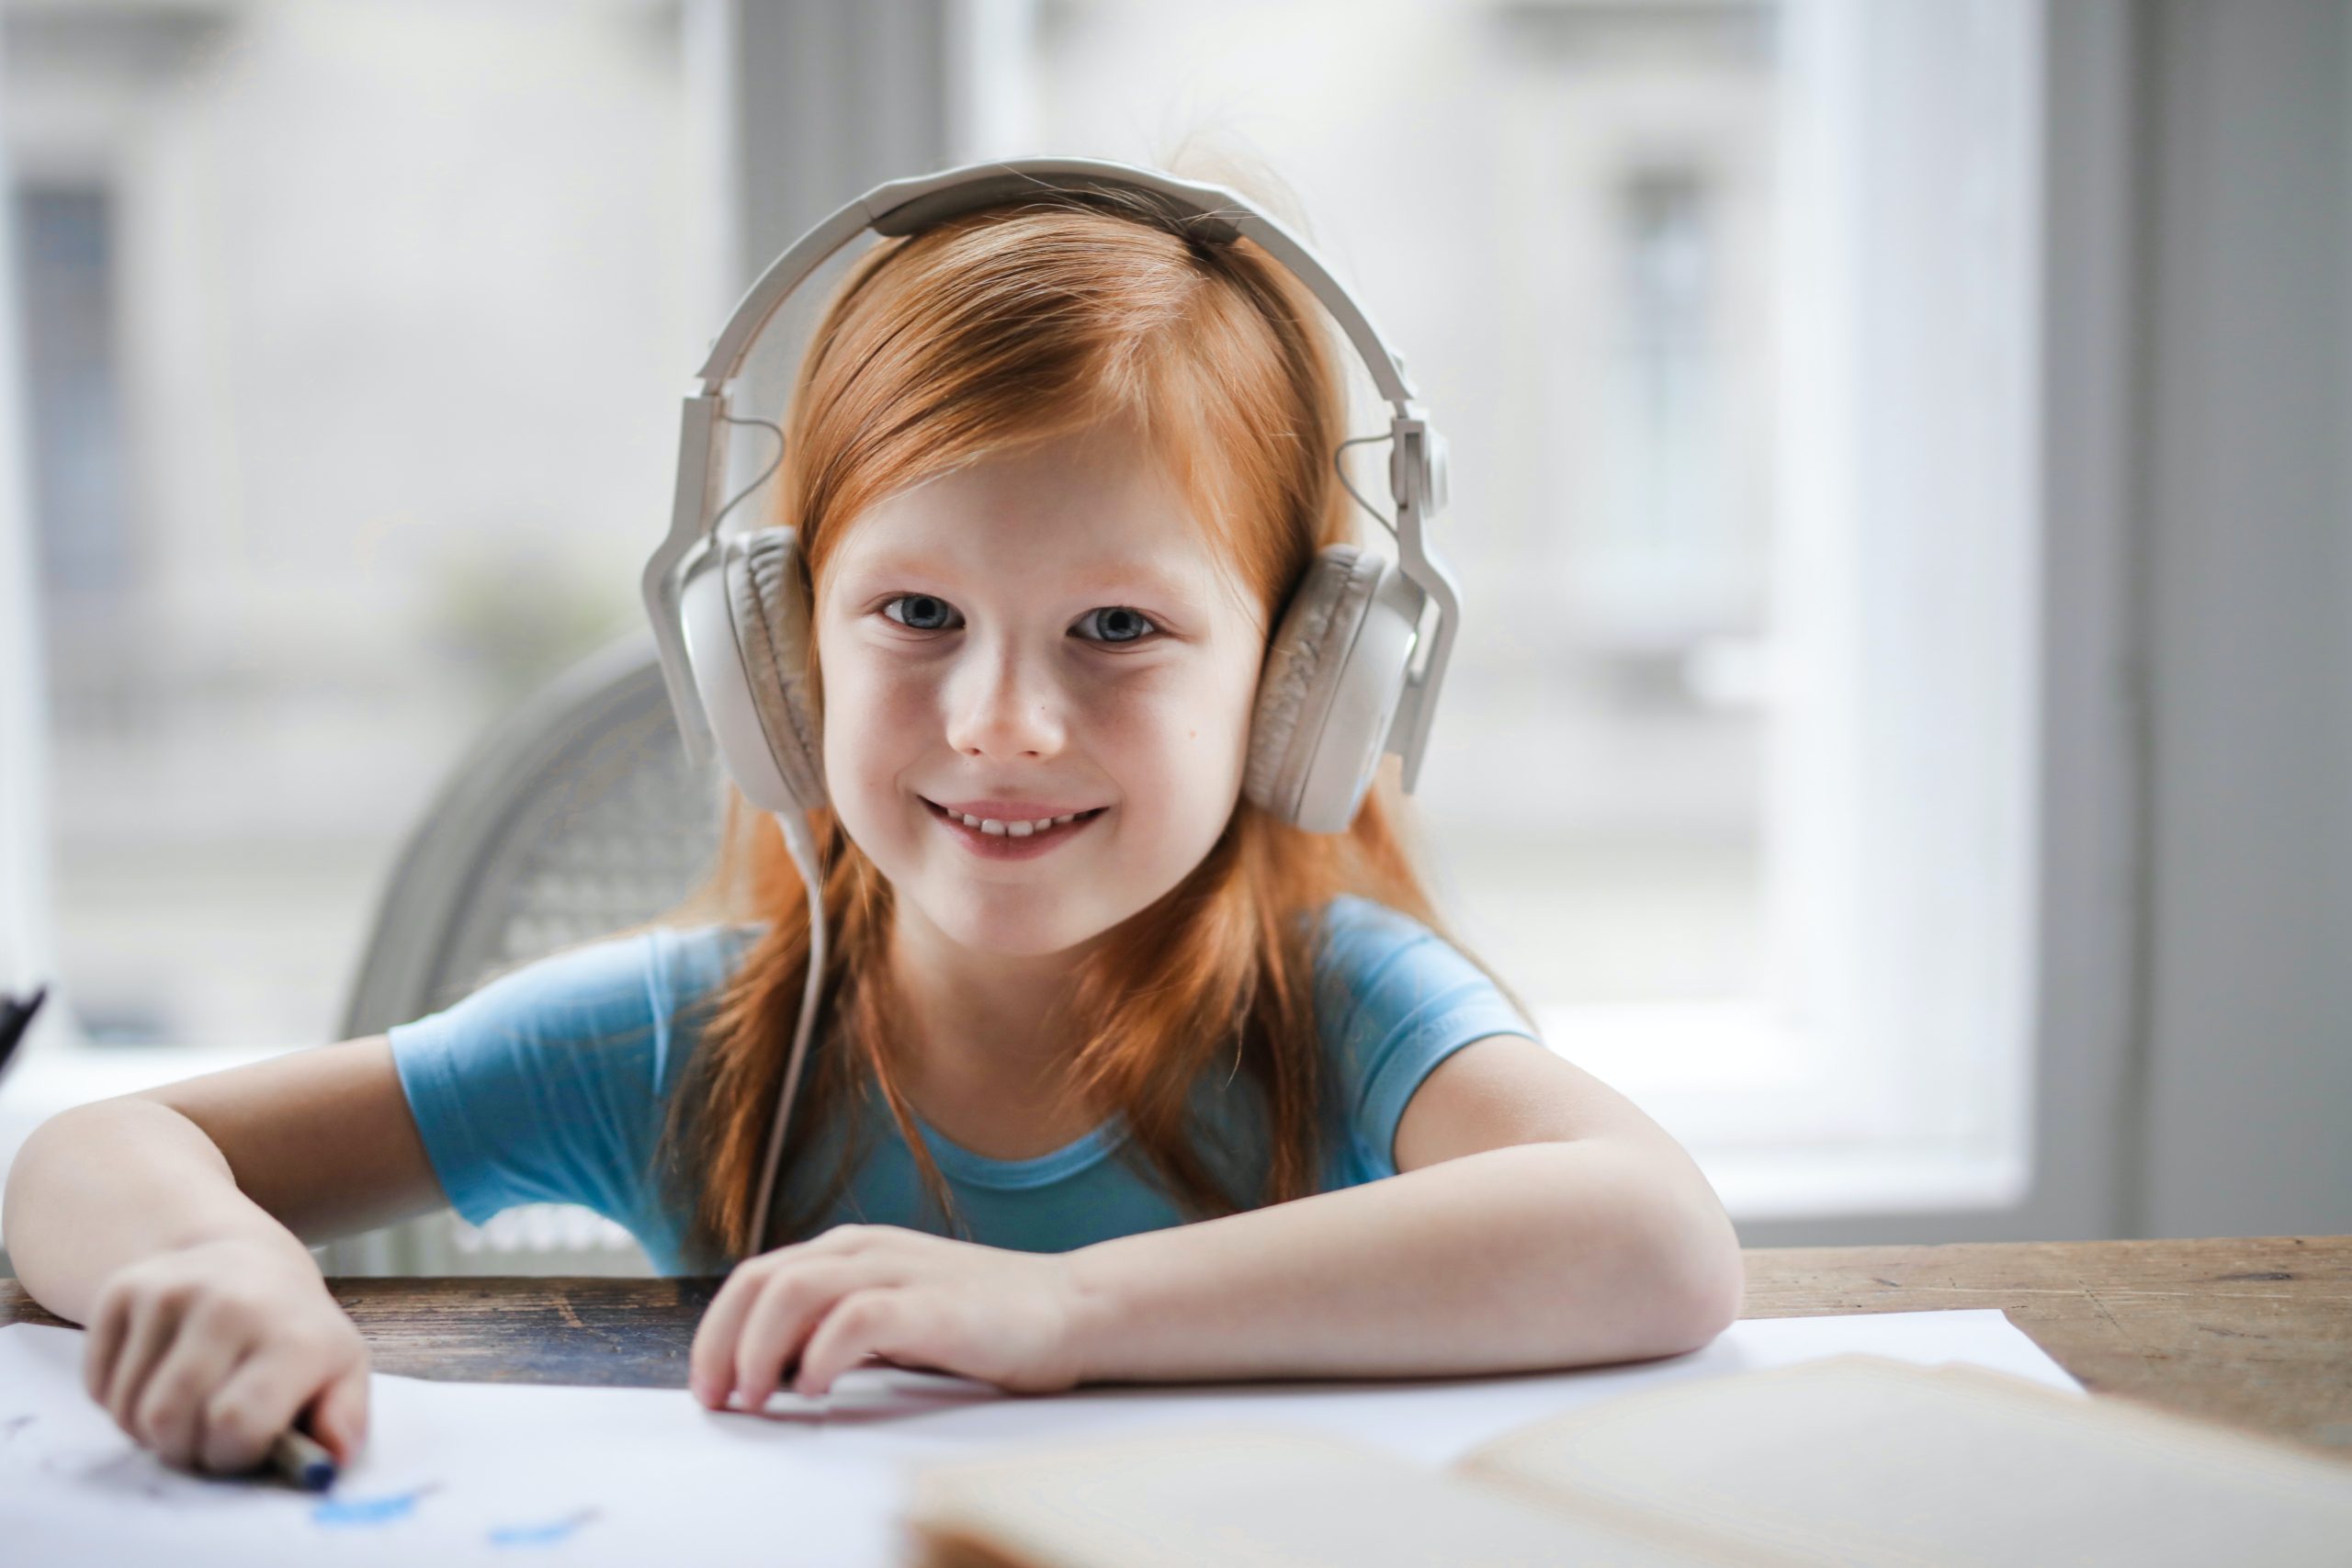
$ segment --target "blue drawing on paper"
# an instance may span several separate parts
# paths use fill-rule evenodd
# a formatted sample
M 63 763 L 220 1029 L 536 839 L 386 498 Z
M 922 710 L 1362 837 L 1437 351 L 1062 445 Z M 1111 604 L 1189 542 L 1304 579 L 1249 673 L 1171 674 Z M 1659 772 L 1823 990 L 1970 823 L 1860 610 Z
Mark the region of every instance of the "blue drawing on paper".
M 541 1524 L 509 1526 L 492 1529 L 488 1538 L 491 1544 L 503 1547 L 551 1545 L 565 1541 L 575 1530 L 597 1517 L 596 1509 L 589 1508 L 579 1511 L 563 1518 Z
M 429 1486 L 373 1498 L 349 1499 L 332 1498 L 316 1504 L 311 1516 L 316 1524 L 330 1527 L 368 1527 L 391 1523 L 407 1517 L 413 1512 L 417 1499 L 433 1490 Z

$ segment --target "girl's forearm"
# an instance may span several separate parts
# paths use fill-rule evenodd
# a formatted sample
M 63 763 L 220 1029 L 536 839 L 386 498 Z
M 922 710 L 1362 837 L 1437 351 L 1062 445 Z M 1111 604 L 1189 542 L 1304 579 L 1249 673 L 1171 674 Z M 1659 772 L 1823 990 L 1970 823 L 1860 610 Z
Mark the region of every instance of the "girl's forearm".
M 1068 1255 L 1081 1303 L 1085 1382 L 1170 1381 L 1288 1376 L 1443 1375 L 1576 1366 L 1679 1353 L 1704 1344 L 1737 1316 L 1743 1272 L 1736 1233 L 1698 1172 L 1629 1144 L 1588 1140 L 1496 1148 L 1365 1184 L 1208 1221 L 1110 1239 Z
M 11 1265 L 23 1286 L 44 1308 L 71 1322 L 85 1324 L 100 1285 L 122 1266 L 167 1249 L 230 1237 L 249 1237 L 283 1249 L 316 1267 L 301 1240 L 241 1190 L 226 1158 L 202 1130 L 176 1110 L 143 1100 L 123 1099 L 70 1110 L 44 1122 L 23 1145 L 8 1173 L 0 1222 Z

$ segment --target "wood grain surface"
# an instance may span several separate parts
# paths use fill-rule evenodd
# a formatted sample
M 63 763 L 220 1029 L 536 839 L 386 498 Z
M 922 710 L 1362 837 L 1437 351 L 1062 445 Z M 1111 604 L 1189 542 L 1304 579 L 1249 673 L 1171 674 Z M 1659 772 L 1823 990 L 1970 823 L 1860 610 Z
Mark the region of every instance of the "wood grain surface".
M 2089 1389 L 2233 1426 L 2352 1461 L 2352 1236 L 2269 1237 L 1747 1249 L 1747 1317 L 1996 1307 Z M 684 1388 L 694 1328 L 718 1284 L 717 1279 L 458 1278 L 340 1278 L 328 1284 L 369 1341 L 377 1371 L 445 1380 Z M 12 1280 L 0 1279 L 0 1322 L 57 1323 Z

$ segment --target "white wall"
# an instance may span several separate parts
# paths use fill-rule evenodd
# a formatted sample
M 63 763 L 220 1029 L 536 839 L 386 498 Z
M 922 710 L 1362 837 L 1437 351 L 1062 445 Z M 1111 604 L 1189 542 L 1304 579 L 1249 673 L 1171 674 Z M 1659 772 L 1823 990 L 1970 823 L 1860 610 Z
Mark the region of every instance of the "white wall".
M 2352 1231 L 2352 7 L 2173 0 L 2147 14 L 2143 146 L 2149 151 L 2141 524 L 2150 727 L 2145 932 L 2146 1170 L 2127 1233 L 2165 1235 Z

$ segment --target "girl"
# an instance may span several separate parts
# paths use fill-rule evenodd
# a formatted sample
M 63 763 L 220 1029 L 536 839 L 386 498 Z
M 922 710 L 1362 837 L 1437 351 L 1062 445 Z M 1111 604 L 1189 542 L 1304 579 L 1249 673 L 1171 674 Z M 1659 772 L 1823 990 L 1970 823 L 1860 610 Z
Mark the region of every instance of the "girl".
M 297 1416 L 346 1460 L 365 1434 L 368 1353 L 305 1246 L 448 1203 L 477 1223 L 519 1201 L 582 1201 L 629 1226 L 664 1273 L 730 1271 L 696 1331 L 690 1382 L 706 1405 L 759 1407 L 785 1377 L 812 1395 L 868 1355 L 1046 1393 L 1084 1382 L 1473 1373 L 1660 1356 L 1702 1346 L 1737 1314 L 1743 1271 L 1733 1227 L 1697 1167 L 1633 1104 L 1548 1051 L 1500 988 L 1444 938 L 1403 842 L 1395 778 L 1385 775 L 1344 834 L 1308 835 L 1261 812 L 1242 792 L 1254 694 L 1275 615 L 1319 547 L 1349 536 L 1348 497 L 1334 478 L 1345 390 L 1308 290 L 1245 239 L 1207 244 L 1145 214 L 1047 198 L 973 212 L 873 248 L 835 290 L 803 361 L 786 433 L 778 513 L 799 528 L 829 808 L 812 814 L 833 952 L 767 1234 L 752 1235 L 763 1156 L 811 947 L 801 883 L 773 822 L 731 795 L 718 869 L 699 897 L 661 922 L 522 967 L 442 1012 L 365 1039 L 68 1111 L 37 1131 L 9 1175 L 4 1227 L 27 1289 L 53 1313 L 88 1325 L 87 1386 L 134 1438 L 189 1469 L 243 1470 Z

